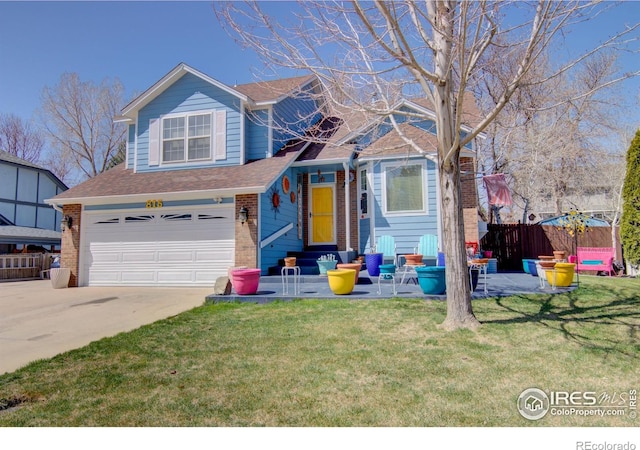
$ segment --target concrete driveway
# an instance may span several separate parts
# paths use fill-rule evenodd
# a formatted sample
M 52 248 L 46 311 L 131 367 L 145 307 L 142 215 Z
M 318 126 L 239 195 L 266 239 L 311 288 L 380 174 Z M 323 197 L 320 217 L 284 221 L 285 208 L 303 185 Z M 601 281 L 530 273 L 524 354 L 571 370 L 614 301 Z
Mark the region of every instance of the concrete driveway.
M 99 339 L 135 329 L 158 320 L 170 317 L 203 304 L 207 295 L 213 293 L 213 288 L 187 288 L 87 287 L 63 289 L 53 289 L 49 280 L 0 283 L 0 374 L 14 371 L 30 362 L 43 358 L 49 358 L 66 351 L 81 347 Z

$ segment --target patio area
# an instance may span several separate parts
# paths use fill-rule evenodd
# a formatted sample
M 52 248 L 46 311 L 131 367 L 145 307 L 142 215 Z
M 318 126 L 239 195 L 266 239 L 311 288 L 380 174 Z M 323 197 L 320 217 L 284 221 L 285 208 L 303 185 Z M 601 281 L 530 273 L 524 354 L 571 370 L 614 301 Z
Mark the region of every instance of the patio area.
M 393 286 L 391 280 L 382 280 L 380 284 L 380 295 L 377 277 L 370 277 L 366 271 L 360 273 L 360 277 L 351 294 L 345 295 L 335 295 L 331 290 L 326 276 L 316 275 L 301 275 L 298 280 L 298 290 L 296 294 L 293 278 L 289 276 L 288 284 L 283 284 L 282 276 L 261 276 L 257 293 L 253 295 L 237 295 L 233 289 L 230 295 L 219 295 L 211 294 L 206 297 L 206 303 L 227 302 L 242 302 L 265 303 L 280 300 L 291 300 L 301 298 L 310 298 L 333 299 L 337 298 L 354 299 L 383 299 L 396 297 L 405 298 L 421 298 L 433 300 L 445 300 L 447 295 L 425 295 L 415 280 L 407 278 L 404 283 L 400 284 L 401 275 L 396 275 L 396 295 L 393 294 Z M 560 293 L 574 289 L 576 285 L 575 281 L 570 287 L 553 289 L 545 282 L 545 288 L 541 288 L 540 278 L 526 273 L 487 273 L 485 282 L 484 275 L 480 275 L 477 287 L 471 296 L 475 300 L 479 300 L 489 297 L 501 297 L 520 294 Z

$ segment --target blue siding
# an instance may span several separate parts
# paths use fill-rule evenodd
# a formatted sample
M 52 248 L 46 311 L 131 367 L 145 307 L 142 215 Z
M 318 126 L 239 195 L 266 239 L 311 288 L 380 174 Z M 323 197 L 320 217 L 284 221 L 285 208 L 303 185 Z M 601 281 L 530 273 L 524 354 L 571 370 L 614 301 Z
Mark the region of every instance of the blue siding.
M 185 168 L 237 165 L 241 163 L 241 122 L 240 99 L 192 74 L 186 74 L 177 81 L 142 109 L 138 114 L 137 167 L 138 172 L 171 170 Z M 226 134 L 227 148 L 227 159 L 222 161 L 176 164 L 171 164 L 149 167 L 148 163 L 149 135 L 148 131 L 150 119 L 155 119 L 167 114 L 211 110 L 227 109 L 227 130 Z
M 267 109 L 259 110 L 247 112 L 246 127 L 246 132 L 247 136 L 246 143 L 246 160 L 252 160 L 263 159 L 267 156 L 269 149 L 269 137 L 268 126 L 269 114 Z
M 28 202 L 37 202 L 38 176 L 38 172 L 25 168 L 18 168 L 17 200 Z
M 272 149 L 274 154 L 281 149 L 284 144 L 302 133 L 321 118 L 321 113 L 316 102 L 313 98 L 297 96 L 297 97 L 289 97 L 283 100 L 273 107 L 273 118 L 274 124 Z M 292 130 L 288 133 L 284 130 Z
M 261 257 L 260 266 L 265 274 L 269 267 L 277 265 L 279 260 L 285 257 L 288 251 L 301 251 L 303 247 L 303 240 L 298 238 L 298 202 L 302 200 L 297 196 L 297 170 L 289 169 L 285 174 L 290 179 L 290 189 L 289 193 L 284 194 L 282 184 L 283 176 L 279 177 L 266 193 L 261 194 L 260 203 L 261 207 L 260 216 L 262 223 L 260 241 L 270 236 L 290 223 L 293 224 L 293 228 L 284 235 L 272 242 L 261 250 Z M 280 204 L 277 213 L 272 206 L 272 197 L 274 192 L 277 192 L 280 198 Z M 290 197 L 291 190 L 296 194 L 296 202 L 292 203 Z
M 382 208 L 382 164 L 376 164 L 373 170 L 373 185 L 374 201 L 372 214 L 375 214 L 375 234 L 376 238 L 382 235 L 389 235 L 394 236 L 398 253 L 412 253 L 417 246 L 420 238 L 424 234 L 432 234 L 437 235 L 437 229 L 436 166 L 434 162 L 426 159 L 427 195 L 427 214 L 404 216 L 384 216 Z M 371 244 L 369 235 L 369 220 L 361 220 L 360 225 L 362 234 L 360 244 L 367 252 Z M 412 159 L 412 161 L 423 161 L 423 159 Z

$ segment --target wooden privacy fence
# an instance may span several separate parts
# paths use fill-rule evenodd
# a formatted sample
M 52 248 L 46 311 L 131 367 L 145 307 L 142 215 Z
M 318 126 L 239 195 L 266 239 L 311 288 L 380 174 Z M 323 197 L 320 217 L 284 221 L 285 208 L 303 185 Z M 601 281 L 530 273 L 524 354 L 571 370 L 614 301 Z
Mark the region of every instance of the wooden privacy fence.
M 540 255 L 552 255 L 553 250 L 566 251 L 568 255 L 576 253 L 574 239 L 566 231 L 550 225 L 500 224 L 489 224 L 487 234 L 482 238 L 480 246 L 484 250 L 492 250 L 494 258 L 497 258 L 498 270 L 505 271 L 523 271 L 522 259 L 535 259 Z M 578 235 L 578 247 L 612 247 L 611 227 L 591 227 L 584 233 Z M 622 261 L 622 252 L 619 242 L 619 227 L 616 227 L 617 242 L 616 259 Z

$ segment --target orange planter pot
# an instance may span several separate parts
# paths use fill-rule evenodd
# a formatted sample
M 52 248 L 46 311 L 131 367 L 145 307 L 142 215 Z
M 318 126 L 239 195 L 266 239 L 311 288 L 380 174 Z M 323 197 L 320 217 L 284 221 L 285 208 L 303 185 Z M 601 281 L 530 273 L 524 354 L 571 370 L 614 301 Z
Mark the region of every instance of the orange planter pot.
M 357 283 L 362 264 L 359 262 L 357 263 L 341 263 L 336 265 L 337 270 L 338 269 L 351 269 L 356 271 L 355 280 L 356 284 Z
M 408 265 L 422 265 L 423 263 L 423 255 L 421 254 L 410 254 L 406 255 L 403 255 L 406 261 L 407 266 Z

